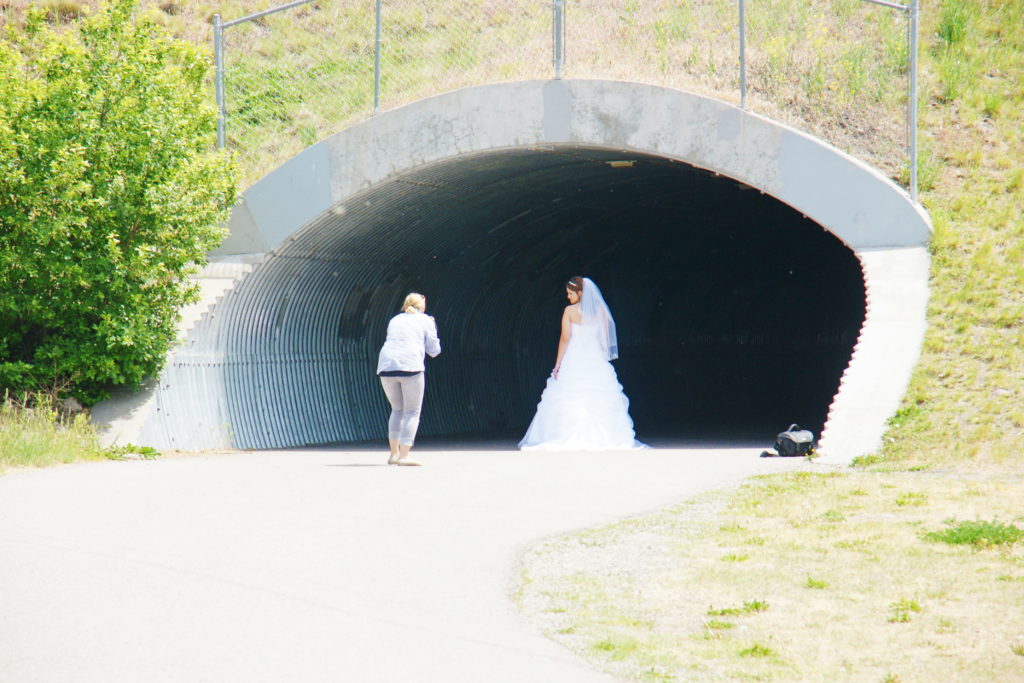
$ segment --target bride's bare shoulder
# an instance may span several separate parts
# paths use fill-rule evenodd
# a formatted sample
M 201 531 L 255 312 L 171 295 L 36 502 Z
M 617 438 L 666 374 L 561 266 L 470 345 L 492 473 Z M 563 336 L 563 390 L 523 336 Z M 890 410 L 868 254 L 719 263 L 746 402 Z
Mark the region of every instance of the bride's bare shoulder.
M 579 322 L 582 318 L 579 308 L 579 303 L 575 304 L 571 304 L 566 306 L 564 310 L 564 315 L 569 317 L 573 322 Z

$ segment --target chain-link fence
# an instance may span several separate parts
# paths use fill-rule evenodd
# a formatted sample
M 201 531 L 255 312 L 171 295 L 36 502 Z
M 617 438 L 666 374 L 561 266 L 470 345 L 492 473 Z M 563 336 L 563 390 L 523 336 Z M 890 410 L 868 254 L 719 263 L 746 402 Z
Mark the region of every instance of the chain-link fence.
M 242 168 L 248 179 L 253 180 L 304 148 L 372 111 L 374 68 L 374 14 L 365 1 L 351 2 L 306 3 L 291 10 L 224 25 L 218 53 L 223 56 L 218 65 L 222 105 L 222 134 L 220 143 L 237 153 Z
M 912 21 L 918 0 L 751 0 L 300 0 L 275 7 L 268 1 L 222 0 L 223 17 L 197 14 L 185 37 L 209 35 L 206 20 L 214 19 L 214 35 L 219 34 L 223 144 L 236 153 L 249 183 L 307 146 L 375 113 L 460 87 L 521 79 L 594 78 L 638 81 L 688 90 L 725 100 L 809 132 L 870 163 L 914 189 L 908 149 L 914 139 L 912 101 L 908 98 L 913 72 Z M 186 3 L 143 1 L 144 7 L 178 6 L 183 21 L 195 10 Z M 0 2 L 0 18 L 22 14 L 25 2 Z M 264 11 L 242 16 L 256 6 Z
M 910 180 L 908 160 L 913 115 L 909 111 L 911 83 L 911 44 L 909 7 L 901 12 L 893 2 L 886 6 L 863 0 L 838 0 L 810 3 L 800 0 L 763 0 L 748 3 L 747 24 L 747 69 L 751 109 L 806 130 L 867 161 L 908 185 Z
M 551 77 L 551 7 L 543 2 L 516 0 L 480 2 L 476 0 L 337 0 L 299 3 L 286 10 L 248 20 L 223 22 L 223 144 L 236 151 L 249 180 L 260 176 L 296 152 L 350 124 L 384 110 L 447 91 L 490 82 Z
M 637 80 L 706 94 L 804 129 L 867 161 L 907 184 L 908 120 L 910 58 L 909 7 L 890 3 L 880 6 L 873 0 L 692 0 L 683 3 L 667 0 L 569 0 L 565 77 Z
M 643 81 L 706 94 L 804 129 L 867 161 L 908 184 L 907 155 L 911 132 L 908 111 L 910 85 L 910 7 L 876 0 L 693 0 L 683 3 L 667 0 L 569 0 L 565 76 Z
M 257 177 L 297 151 L 355 121 L 420 98 L 466 86 L 528 78 L 597 78 L 639 81 L 690 90 L 729 101 L 810 132 L 871 163 L 908 184 L 907 154 L 912 122 L 908 118 L 911 7 L 880 0 L 622 0 L 337 0 L 293 3 L 287 11 L 229 25 L 223 32 L 225 143 L 237 151 L 250 177 Z

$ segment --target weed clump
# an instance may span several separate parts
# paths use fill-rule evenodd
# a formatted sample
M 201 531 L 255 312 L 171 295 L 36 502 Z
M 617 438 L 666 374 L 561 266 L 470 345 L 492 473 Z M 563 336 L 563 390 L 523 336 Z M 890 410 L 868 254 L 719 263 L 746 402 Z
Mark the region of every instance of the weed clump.
M 927 541 L 941 542 L 953 545 L 969 545 L 979 549 L 992 546 L 1011 545 L 1024 539 L 1024 530 L 1011 524 L 1001 523 L 995 520 L 991 521 L 979 520 L 958 522 L 954 520 L 947 520 L 947 529 L 925 533 L 923 537 Z
M 915 600 L 901 599 L 890 605 L 890 615 L 887 620 L 891 623 L 907 623 L 911 621 L 911 613 L 921 613 L 921 605 Z
M 34 467 L 73 462 L 78 460 L 101 459 L 104 455 L 97 434 L 85 414 L 72 414 L 62 409 L 57 400 L 48 394 L 24 394 L 17 397 L 7 394 L 0 397 L 0 472 L 9 467 Z
M 768 603 L 757 600 L 753 600 L 744 603 L 741 607 L 735 608 L 708 609 L 707 616 L 738 616 L 767 610 L 769 607 Z
M 923 506 L 927 504 L 927 495 L 919 492 L 906 492 L 898 495 L 896 499 L 896 505 L 900 507 L 915 506 Z
M 748 648 L 743 649 L 739 651 L 739 656 L 760 657 L 771 657 L 775 655 L 775 652 L 771 649 L 765 646 L 756 643 Z
M 47 20 L 53 23 L 65 23 L 73 21 L 79 18 L 85 14 L 86 9 L 81 3 L 70 0 L 51 0 L 42 5 L 46 13 Z
M 735 627 L 735 624 L 725 621 L 714 619 L 707 621 L 706 625 L 708 629 L 717 630 L 725 630 L 730 629 Z

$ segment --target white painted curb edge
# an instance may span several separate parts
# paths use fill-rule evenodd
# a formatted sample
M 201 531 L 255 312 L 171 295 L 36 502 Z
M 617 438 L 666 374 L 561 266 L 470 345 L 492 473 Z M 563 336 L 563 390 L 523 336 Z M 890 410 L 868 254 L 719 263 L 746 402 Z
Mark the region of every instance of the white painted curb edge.
M 890 419 L 898 409 L 920 355 L 926 328 L 926 315 L 929 293 L 930 259 L 926 247 L 862 250 L 857 252 L 864 274 L 867 305 L 866 317 L 849 365 L 842 378 L 819 442 L 817 463 L 849 466 L 855 458 L 878 450 Z

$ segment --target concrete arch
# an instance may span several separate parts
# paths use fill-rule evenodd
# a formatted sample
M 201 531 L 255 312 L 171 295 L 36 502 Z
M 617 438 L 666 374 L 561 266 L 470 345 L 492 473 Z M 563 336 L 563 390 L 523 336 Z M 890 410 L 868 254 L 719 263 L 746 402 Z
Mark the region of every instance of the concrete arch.
M 734 218 L 729 239 L 713 247 L 748 253 L 746 265 L 781 258 L 812 242 L 829 258 L 830 269 L 847 273 L 824 288 L 848 303 L 846 322 L 816 331 L 818 339 L 831 335 L 846 339 L 830 350 L 830 386 L 821 409 L 822 449 L 839 462 L 873 449 L 903 393 L 923 338 L 927 286 L 929 219 L 902 190 L 868 166 L 803 133 L 713 99 L 648 85 L 605 81 L 529 81 L 470 88 L 427 99 L 362 122 L 304 151 L 251 187 L 229 219 L 230 238 L 210 258 L 207 307 L 153 390 L 128 419 L 113 420 L 113 433 L 167 448 L 270 447 L 377 437 L 383 409 L 372 383 L 361 377 L 380 340 L 369 336 L 390 315 L 394 299 L 420 280 L 460 306 L 459 340 L 496 323 L 478 312 L 494 297 L 516 297 L 528 284 L 510 275 L 518 261 L 536 277 L 547 277 L 547 268 L 604 269 L 611 280 L 622 277 L 600 253 L 564 259 L 559 235 L 582 235 L 589 224 L 620 251 L 645 240 L 618 238 L 605 223 L 615 188 L 666 226 L 655 238 L 683 252 L 699 237 L 666 223 L 667 199 L 685 186 L 726 206 L 733 191 L 751 210 Z M 631 254 L 633 273 L 652 262 L 667 270 L 694 267 L 692 262 L 660 256 L 657 244 Z M 513 336 L 548 306 L 539 293 L 524 296 L 505 337 Z M 724 323 L 700 333 L 746 345 L 774 321 L 762 320 L 739 332 Z M 773 306 L 786 297 L 761 297 L 753 284 L 723 300 L 721 306 Z M 536 388 L 518 387 L 527 364 L 503 366 L 489 379 L 536 399 Z M 480 417 L 453 413 L 446 418 L 449 433 L 481 431 Z M 509 415 L 523 410 L 479 395 L 473 413 Z M 486 356 L 447 371 L 467 382 L 487 371 Z M 418 262 L 429 244 L 447 262 L 447 276 Z M 427 400 L 455 406 L 464 398 L 452 383 Z M 464 206 L 474 226 L 457 230 L 452 205 Z M 750 227 L 763 212 L 772 212 L 780 229 Z M 802 291 L 828 279 L 828 268 L 808 275 Z M 789 364 L 815 342 L 807 336 L 803 349 L 786 351 Z M 550 208 L 569 196 L 579 211 Z M 528 259 L 531 250 L 545 253 L 544 269 Z M 609 200 L 584 217 L 583 203 Z M 699 239 L 724 241 L 724 227 Z M 655 349 L 647 338 L 635 340 L 638 349 Z M 609 175 L 609 170 L 626 168 L 633 177 Z M 522 234 L 501 238 L 511 224 Z M 471 263 L 489 263 L 490 277 Z M 859 291 L 850 299 L 854 270 Z M 781 279 L 765 286 L 779 294 Z M 467 341 L 463 351 L 483 352 Z

